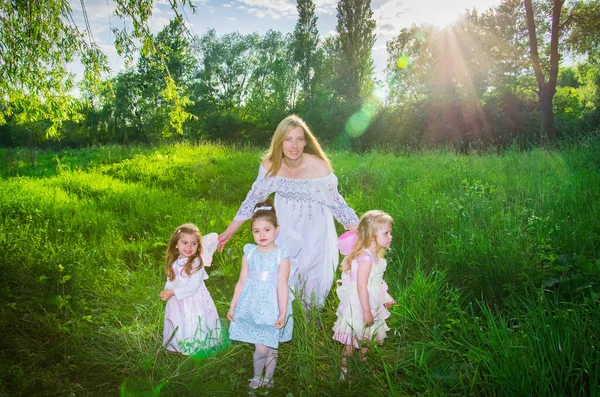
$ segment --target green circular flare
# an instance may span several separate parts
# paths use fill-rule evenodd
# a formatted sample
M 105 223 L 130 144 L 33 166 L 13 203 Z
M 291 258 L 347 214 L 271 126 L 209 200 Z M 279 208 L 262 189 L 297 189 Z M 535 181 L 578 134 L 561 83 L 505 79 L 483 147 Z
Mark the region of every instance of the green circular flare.
M 370 117 L 362 110 L 355 113 L 350 117 L 346 123 L 345 128 L 346 133 L 350 136 L 355 138 L 361 136 L 365 132 L 367 128 L 370 123 Z

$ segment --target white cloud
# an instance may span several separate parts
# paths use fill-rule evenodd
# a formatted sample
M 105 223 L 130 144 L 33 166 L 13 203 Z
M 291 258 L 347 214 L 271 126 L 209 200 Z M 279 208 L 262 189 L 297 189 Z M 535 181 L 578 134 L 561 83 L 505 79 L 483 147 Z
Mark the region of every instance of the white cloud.
M 337 0 L 315 0 L 315 12 L 318 14 L 335 15 L 336 12 Z
M 426 23 L 438 25 L 446 25 L 451 23 L 461 15 L 468 9 L 478 8 L 481 12 L 499 4 L 501 0 L 453 0 L 449 1 L 443 0 L 406 0 L 400 1 L 392 0 L 384 3 L 374 10 L 374 18 L 377 23 L 377 27 L 376 34 L 384 36 L 392 36 L 397 35 L 402 28 L 410 27 L 413 24 L 419 24 Z
M 241 3 L 247 6 L 250 13 L 260 18 L 264 18 L 268 16 L 275 19 L 282 18 L 296 17 L 297 13 L 296 8 L 296 2 L 291 0 L 237 0 Z

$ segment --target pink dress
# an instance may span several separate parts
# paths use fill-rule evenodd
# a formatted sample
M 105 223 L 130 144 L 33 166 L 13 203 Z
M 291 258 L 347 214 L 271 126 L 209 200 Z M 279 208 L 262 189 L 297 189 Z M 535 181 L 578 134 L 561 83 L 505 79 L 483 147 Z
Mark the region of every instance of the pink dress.
M 175 293 L 166 303 L 163 338 L 163 344 L 167 350 L 191 355 L 199 351 L 209 349 L 221 343 L 221 326 L 215 305 L 203 281 L 209 278 L 204 268 L 211 266 L 212 256 L 217 246 L 218 237 L 215 232 L 202 237 L 202 259 L 204 264 L 202 268 L 190 276 L 181 273 L 188 258 L 179 258 L 172 264 L 175 275 L 174 281 L 166 280 L 165 289 L 173 289 Z
M 359 342 L 374 340 L 383 342 L 389 329 L 385 320 L 391 315 L 384 305 L 394 299 L 387 293 L 388 287 L 383 277 L 387 264 L 386 260 L 381 257 L 376 264 L 370 252 L 366 251 L 370 256 L 361 256 L 352 262 L 350 271 L 342 273 L 342 279 L 338 281 L 337 294 L 340 301 L 337 311 L 337 319 L 333 328 L 334 333 L 333 339 L 347 345 L 353 345 L 357 348 L 361 347 Z M 373 325 L 369 327 L 364 327 L 364 317 L 358 294 L 357 283 L 358 259 L 363 260 L 370 257 L 373 262 L 367 282 L 370 308 L 374 319 Z

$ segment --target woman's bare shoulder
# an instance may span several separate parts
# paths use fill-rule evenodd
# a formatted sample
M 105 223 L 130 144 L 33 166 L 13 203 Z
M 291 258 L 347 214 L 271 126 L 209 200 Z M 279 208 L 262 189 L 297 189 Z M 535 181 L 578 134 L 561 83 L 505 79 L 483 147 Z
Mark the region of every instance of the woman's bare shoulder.
M 262 167 L 269 171 L 270 167 L 271 169 L 272 163 L 271 161 L 267 159 L 263 159 L 262 164 L 261 162 Z
M 306 153 L 307 165 L 311 168 L 314 178 L 319 178 L 327 176 L 332 172 L 328 165 L 324 160 L 317 156 L 312 154 Z

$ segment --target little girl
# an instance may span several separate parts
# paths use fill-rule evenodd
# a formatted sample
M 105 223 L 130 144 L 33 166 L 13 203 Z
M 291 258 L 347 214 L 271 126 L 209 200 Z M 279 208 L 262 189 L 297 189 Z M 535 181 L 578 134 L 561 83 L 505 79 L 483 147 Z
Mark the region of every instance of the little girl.
M 251 230 L 256 244 L 248 244 L 244 246 L 244 253 L 239 280 L 236 286 L 227 316 L 231 322 L 229 330 L 230 339 L 255 344 L 254 361 L 254 377 L 250 380 L 249 391 L 252 395 L 260 387 L 273 387 L 273 376 L 278 356 L 278 347 L 280 342 L 291 341 L 293 326 L 291 300 L 288 291 L 288 281 L 290 270 L 289 254 L 287 249 L 275 246 L 275 238 L 278 231 L 278 223 L 272 200 L 269 199 L 256 205 L 250 221 Z
M 387 308 L 396 303 L 387 292 L 387 284 L 383 279 L 383 275 L 386 269 L 386 260 L 382 258 L 384 251 L 389 248 L 392 240 L 391 232 L 394 220 L 386 213 L 376 210 L 372 210 L 365 213 L 360 219 L 357 229 L 357 241 L 349 255 L 345 257 L 342 263 L 342 277 L 341 284 L 337 288 L 337 292 L 340 302 L 337 312 L 337 319 L 333 328 L 334 334 L 332 338 L 344 344 L 341 362 L 341 374 L 340 379 L 345 379 L 347 368 L 347 359 L 354 354 L 356 348 L 360 349 L 360 359 L 365 361 L 368 348 L 368 342 L 374 339 L 381 344 L 385 338 L 389 328 L 386 324 L 385 320 L 390 314 Z
M 163 338 L 163 344 L 168 351 L 177 352 L 190 355 L 202 350 L 206 350 L 219 344 L 221 340 L 221 326 L 215 305 L 204 283 L 208 276 L 204 268 L 211 265 L 212 257 L 218 243 L 218 237 L 215 232 L 202 237 L 197 227 L 188 223 L 180 226 L 173 232 L 166 253 L 165 273 L 167 278 L 164 290 L 159 295 L 161 300 L 166 302 Z

